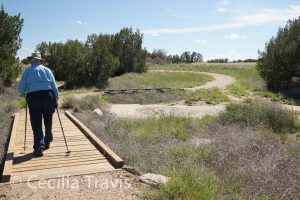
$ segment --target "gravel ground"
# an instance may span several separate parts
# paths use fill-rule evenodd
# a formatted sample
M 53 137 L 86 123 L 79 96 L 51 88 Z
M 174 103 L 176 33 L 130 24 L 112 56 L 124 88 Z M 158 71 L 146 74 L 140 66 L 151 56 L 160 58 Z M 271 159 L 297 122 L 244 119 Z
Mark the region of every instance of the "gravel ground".
M 60 177 L 56 179 L 52 179 L 25 183 L 5 184 L 0 185 L 0 199 L 40 200 L 41 199 L 55 200 L 74 199 L 78 200 L 93 199 L 117 200 L 121 199 L 132 200 L 137 200 L 142 198 L 142 191 L 145 189 L 146 185 L 138 181 L 136 176 L 122 170 L 114 172 L 100 173 L 87 175 L 67 177 Z

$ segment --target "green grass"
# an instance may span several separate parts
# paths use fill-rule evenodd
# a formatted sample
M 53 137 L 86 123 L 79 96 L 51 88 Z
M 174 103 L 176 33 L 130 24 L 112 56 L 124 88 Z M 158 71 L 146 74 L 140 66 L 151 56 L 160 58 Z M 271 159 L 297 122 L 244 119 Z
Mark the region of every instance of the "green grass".
M 218 73 L 231 76 L 236 79 L 235 86 L 229 86 L 229 90 L 232 94 L 236 94 L 238 96 L 242 96 L 246 95 L 250 92 L 263 89 L 265 86 L 263 82 L 256 69 L 256 64 L 252 63 L 226 63 L 228 64 L 222 63 L 199 63 L 195 64 L 180 64 L 160 65 L 156 65 L 152 64 L 149 66 L 149 70 L 170 70 L 177 71 L 175 70 L 186 71 L 196 71 L 211 72 Z
M 275 102 L 280 102 L 291 105 L 299 105 L 299 99 L 298 101 L 290 97 L 284 95 L 280 93 L 277 93 L 264 89 L 262 90 L 256 91 L 255 94 L 263 97 L 268 98 Z
M 239 97 L 249 97 L 252 95 L 257 95 L 263 97 L 269 98 L 273 101 L 289 104 L 296 105 L 300 105 L 300 100 L 298 99 L 292 98 L 285 95 L 268 90 L 263 80 L 258 73 L 255 63 L 199 63 L 195 64 L 177 64 L 161 65 L 149 64 L 149 70 L 169 70 L 174 71 L 178 70 L 183 71 L 196 71 L 211 72 L 218 73 L 231 76 L 235 78 L 236 82 L 228 86 L 227 88 L 232 95 Z
M 165 72 L 147 72 L 149 73 L 138 74 L 134 73 L 130 73 L 117 77 L 115 77 L 109 80 L 108 89 L 117 89 L 140 88 L 150 87 L 159 88 L 164 87 L 171 88 L 187 88 L 202 85 L 206 82 L 214 79 L 210 76 L 202 74 L 188 73 L 177 73 L 169 72 L 171 73 Z
M 201 171 L 191 168 L 180 168 L 176 169 L 175 168 L 171 169 L 167 169 L 166 174 L 171 178 L 166 184 L 160 185 L 158 189 L 151 192 L 147 192 L 145 195 L 145 199 L 158 200 L 165 200 L 169 199 L 184 200 L 202 200 L 215 199 L 219 199 L 217 179 L 214 175 Z
M 191 130 L 196 130 L 205 126 L 213 121 L 214 117 L 210 116 L 206 116 L 201 119 L 195 119 L 186 117 L 166 116 L 161 116 L 158 118 L 151 118 L 136 120 L 132 120 L 128 119 L 123 121 L 123 125 L 128 132 L 134 135 L 138 136 L 142 138 L 147 142 L 151 142 L 154 140 L 159 140 L 162 135 L 169 135 L 177 137 L 178 139 L 185 140 L 189 137 Z
M 281 133 L 293 132 L 298 129 L 299 129 L 297 120 L 294 112 L 283 108 L 281 106 L 256 100 L 251 100 L 247 99 L 244 103 L 238 104 L 229 104 L 227 107 L 225 112 L 221 114 L 218 118 L 222 123 L 237 123 L 251 127 L 264 127 L 271 128 L 274 132 Z
M 241 97 L 245 97 L 249 96 L 250 93 L 248 89 L 245 85 L 237 83 L 232 83 L 234 84 L 229 85 L 227 89 L 231 92 L 230 93 L 234 95 L 234 96 Z
M 188 94 L 185 101 L 188 104 L 192 102 L 199 101 L 204 101 L 209 104 L 218 104 L 222 102 L 228 102 L 229 100 L 229 98 L 225 95 L 223 93 L 220 89 L 216 88 L 211 88 L 213 89 L 202 89 L 192 92 L 188 93 Z
M 25 98 L 22 98 L 18 100 L 17 101 L 18 108 L 23 109 L 21 108 L 26 108 L 26 102 Z
M 103 103 L 103 100 L 97 96 L 86 96 L 80 99 L 77 99 L 72 96 L 68 96 L 63 99 L 62 108 L 67 109 L 75 109 L 73 110 L 77 112 L 80 111 L 91 111 L 94 109 L 102 107 Z
M 210 161 L 214 158 L 215 154 L 216 153 L 214 149 L 210 147 L 199 147 L 192 145 L 183 145 L 179 146 L 175 146 L 168 148 L 165 152 L 166 156 L 174 160 L 178 163 L 186 162 L 187 160 L 200 163 L 200 162 L 205 161 Z
M 64 90 L 60 92 L 60 96 L 70 95 L 74 94 L 78 94 L 82 93 L 91 92 L 98 91 L 98 89 L 94 88 L 80 88 L 78 89 L 68 90 Z

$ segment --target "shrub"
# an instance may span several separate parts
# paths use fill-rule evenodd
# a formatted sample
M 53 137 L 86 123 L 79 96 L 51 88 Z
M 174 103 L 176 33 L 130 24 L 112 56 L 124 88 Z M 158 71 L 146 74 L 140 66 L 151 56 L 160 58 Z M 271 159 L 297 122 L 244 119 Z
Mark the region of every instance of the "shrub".
M 95 109 L 101 107 L 103 101 L 97 96 L 86 96 L 80 99 L 77 99 L 72 96 L 67 96 L 63 99 L 62 108 L 69 109 L 75 109 L 73 110 L 77 112 L 81 110 L 82 110 L 86 111 Z
M 194 169 L 188 168 L 181 168 L 177 169 L 173 168 L 168 170 L 167 173 L 171 179 L 165 184 L 160 185 L 157 191 L 150 192 L 144 197 L 147 199 L 156 199 L 163 200 L 171 199 L 186 200 L 184 199 L 197 200 L 218 199 L 219 197 L 218 192 L 217 181 L 216 177 L 208 173 L 198 171 Z
M 94 34 L 88 36 L 86 42 L 81 42 L 77 40 L 69 40 L 65 43 L 59 42 L 50 43 L 43 42 L 37 46 L 36 50 L 40 51 L 45 61 L 53 71 L 57 80 L 65 82 L 68 88 L 87 86 L 96 86 L 100 88 L 104 87 L 109 77 L 128 72 L 136 72 L 140 73 L 146 71 L 146 58 L 147 54 L 146 50 L 142 49 L 142 34 L 137 30 L 135 33 L 132 29 L 125 28 L 115 35 L 103 34 L 98 35 Z
M 288 132 L 293 130 L 297 128 L 295 120 L 295 116 L 293 112 L 285 109 L 278 105 L 271 103 L 267 103 L 262 101 L 254 100 L 249 100 L 240 104 L 230 104 L 226 107 L 226 111 L 220 115 L 219 119 L 224 123 L 239 123 L 242 125 L 258 127 L 261 126 L 265 126 L 271 128 L 275 132 Z
M 70 95 L 71 96 L 67 96 L 63 98 L 62 108 L 67 109 L 74 109 L 77 104 L 77 103 L 76 99 L 72 96 Z
M 272 37 L 269 42 L 266 43 L 265 47 L 265 51 L 259 52 L 259 56 L 257 68 L 262 78 L 266 81 L 267 85 L 270 89 L 278 90 L 284 88 L 299 87 L 299 82 L 294 86 L 292 77 L 300 77 L 300 21 L 300 17 L 297 19 L 289 20 L 284 28 L 279 28 L 278 32 L 276 37 Z
M 0 23 L 1 27 L 0 38 L 0 83 L 0 91 L 2 86 L 3 85 L 10 86 L 16 78 L 20 72 L 19 61 L 16 57 L 17 56 L 17 52 L 21 47 L 21 41 L 20 35 L 22 28 L 23 24 L 23 20 L 20 16 L 20 14 L 16 16 L 9 16 L 4 10 L 3 6 L 1 6 L 0 13 Z

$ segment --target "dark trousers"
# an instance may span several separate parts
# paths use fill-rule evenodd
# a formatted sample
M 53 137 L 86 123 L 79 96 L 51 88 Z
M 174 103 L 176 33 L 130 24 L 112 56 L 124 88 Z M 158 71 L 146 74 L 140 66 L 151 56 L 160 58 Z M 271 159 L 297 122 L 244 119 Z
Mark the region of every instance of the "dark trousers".
M 45 143 L 49 143 L 53 140 L 52 129 L 52 124 L 53 114 L 55 111 L 55 101 L 54 96 L 51 90 L 43 90 L 39 91 L 33 92 L 27 94 L 27 98 L 30 116 L 31 124 L 34 136 L 34 144 L 33 148 L 36 150 L 40 148 L 45 147 Z M 42 126 L 42 118 L 44 119 L 45 133 L 45 138 L 44 138 Z

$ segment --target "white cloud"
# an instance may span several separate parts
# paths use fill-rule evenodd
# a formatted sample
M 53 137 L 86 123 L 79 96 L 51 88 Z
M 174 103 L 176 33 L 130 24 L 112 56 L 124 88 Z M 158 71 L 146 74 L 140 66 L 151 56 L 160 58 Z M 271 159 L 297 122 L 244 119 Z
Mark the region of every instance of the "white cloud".
M 152 33 L 151 36 L 152 36 L 156 37 L 160 35 L 157 33 Z
M 226 12 L 226 9 L 222 7 L 218 7 L 216 8 L 218 12 Z
M 77 24 L 82 25 L 87 25 L 89 23 L 85 22 L 84 22 L 80 20 L 79 21 L 78 19 Z
M 190 14 L 186 14 L 174 9 L 170 8 L 165 8 L 165 10 L 167 13 L 167 15 L 175 18 L 184 19 L 208 19 L 212 17 L 209 17 L 205 16 L 205 17 L 197 15 Z
M 223 12 L 226 12 L 227 11 L 226 7 L 230 4 L 231 4 L 231 1 L 229 0 L 222 0 L 218 2 L 217 3 L 217 7 L 216 5 L 217 12 L 221 12 L 219 13 Z
M 232 34 L 226 35 L 223 37 L 226 39 L 233 40 L 242 39 L 246 39 L 246 36 L 242 36 L 235 33 L 230 33 Z
M 166 28 L 147 30 L 141 31 L 145 34 L 150 34 L 157 33 L 155 34 L 166 33 L 191 33 L 196 32 L 213 31 L 231 29 L 244 27 L 255 26 L 266 24 L 272 22 L 279 22 L 286 21 L 290 19 L 298 17 L 300 14 L 300 5 L 292 5 L 286 9 L 266 9 L 256 12 L 243 14 L 239 14 L 233 18 L 232 22 L 203 26 L 199 26 L 180 28 Z
M 196 39 L 195 42 L 201 44 L 207 44 L 207 41 L 206 40 Z
M 232 2 L 229 0 L 221 0 L 217 2 L 217 5 L 222 6 L 226 6 L 230 4 Z

